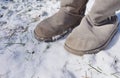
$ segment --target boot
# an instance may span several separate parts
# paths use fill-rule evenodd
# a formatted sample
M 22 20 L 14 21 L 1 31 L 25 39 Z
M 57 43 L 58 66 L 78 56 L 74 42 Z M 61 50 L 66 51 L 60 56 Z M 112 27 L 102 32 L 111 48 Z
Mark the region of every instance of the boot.
M 95 2 L 91 10 L 82 20 L 80 25 L 73 30 L 71 34 L 67 37 L 67 39 L 65 43 L 65 49 L 70 52 L 74 54 L 82 56 L 82 55 L 87 54 L 93 54 L 97 53 L 105 48 L 111 40 L 117 31 L 118 29 L 118 19 L 116 15 L 115 17 L 115 11 L 117 11 L 120 7 L 120 0 L 95 0 Z
M 40 23 L 37 26 L 34 31 L 35 37 L 37 39 L 41 41 L 44 41 L 49 42 L 54 41 L 60 38 L 61 38 L 61 36 L 64 36 L 68 30 L 70 30 L 76 26 L 80 24 L 80 22 L 83 17 L 85 12 L 86 4 L 88 0 L 62 0 L 61 3 L 61 7 L 59 11 L 60 12 L 58 12 L 54 15 L 44 20 Z M 58 36 L 59 34 L 60 36 Z

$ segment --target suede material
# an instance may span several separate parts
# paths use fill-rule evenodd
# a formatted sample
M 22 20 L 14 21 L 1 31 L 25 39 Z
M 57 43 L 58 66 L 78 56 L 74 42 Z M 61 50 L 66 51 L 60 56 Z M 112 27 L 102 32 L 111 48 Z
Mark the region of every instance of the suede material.
M 82 17 L 78 15 L 73 15 L 75 16 L 67 14 L 62 10 L 60 10 L 59 13 L 57 13 L 53 16 L 44 20 L 40 23 L 38 24 L 35 30 L 35 31 L 37 35 L 38 36 L 42 38 L 49 38 L 53 36 L 59 35 L 60 34 L 71 27 L 73 27 L 77 25 L 79 25 L 80 21 Z M 68 19 L 70 20 L 67 20 Z
M 81 24 L 73 30 L 71 34 L 67 37 L 67 39 L 65 43 L 65 46 L 66 50 L 67 50 L 75 54 L 80 55 L 95 53 L 96 53 L 105 48 L 107 44 L 108 44 L 115 34 L 116 30 L 117 32 L 118 26 L 118 20 L 116 15 L 115 17 L 115 11 L 119 9 L 120 7 L 120 0 L 96 0 L 94 4 L 94 5 L 91 10 L 88 14 L 88 15 L 85 16 L 81 22 Z
M 83 52 L 87 53 L 87 51 L 90 52 L 88 51 L 93 50 L 99 48 L 105 44 L 108 39 L 109 39 L 111 35 L 117 27 L 118 25 L 117 17 L 116 17 L 113 19 L 111 19 L 109 24 L 107 23 L 101 26 L 96 26 L 90 22 L 89 18 L 86 16 L 86 18 L 85 16 L 81 22 L 80 26 L 76 27 L 72 32 L 67 38 L 66 43 L 65 41 L 65 45 L 74 50 L 78 52 Z
M 84 15 L 85 11 L 86 4 L 88 0 L 83 0 L 85 1 L 81 0 L 67 0 L 63 1 L 63 0 L 61 2 L 61 7 L 59 11 L 57 13 L 50 17 L 46 19 L 39 23 L 35 29 L 35 34 L 36 38 L 37 38 L 41 39 L 40 38 L 44 39 L 46 38 L 48 39 L 55 36 L 60 35 L 64 32 L 80 24 L 80 22 Z
M 89 14 L 90 19 L 91 19 L 94 24 L 99 25 L 106 23 L 106 20 L 107 18 L 112 16 L 115 15 L 115 11 L 119 10 L 120 8 L 120 0 L 95 0 L 95 2 Z

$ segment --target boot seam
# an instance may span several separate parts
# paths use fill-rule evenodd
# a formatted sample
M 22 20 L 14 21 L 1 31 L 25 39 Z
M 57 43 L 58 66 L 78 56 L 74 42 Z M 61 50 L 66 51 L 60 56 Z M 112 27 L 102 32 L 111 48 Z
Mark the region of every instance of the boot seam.
M 95 25 L 96 26 L 100 26 L 106 24 L 108 23 L 106 22 L 101 23 L 99 22 L 93 22 L 93 21 L 90 17 L 90 15 L 86 15 L 87 19 L 90 21 L 93 26 Z M 108 17 L 104 20 L 108 20 L 106 19 L 110 17 Z M 109 16 L 112 17 L 113 17 L 113 16 Z M 117 15 L 113 15 L 115 16 Z
M 63 10 L 65 13 L 70 15 L 80 18 L 82 18 L 86 15 L 82 15 L 70 13 L 64 10 Z
M 81 6 L 79 9 L 79 13 L 80 12 L 85 9 L 86 9 L 86 5 L 88 1 L 89 0 L 85 0 L 87 1 L 82 5 Z

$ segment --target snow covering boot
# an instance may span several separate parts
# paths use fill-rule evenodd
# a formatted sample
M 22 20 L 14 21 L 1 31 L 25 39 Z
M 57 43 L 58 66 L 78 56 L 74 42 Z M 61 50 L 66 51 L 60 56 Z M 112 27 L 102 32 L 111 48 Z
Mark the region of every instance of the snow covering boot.
M 91 10 L 82 20 L 80 25 L 74 29 L 70 35 L 68 37 L 65 43 L 65 49 L 70 52 L 77 55 L 81 55 L 79 56 L 86 54 L 94 54 L 102 50 L 106 47 L 113 37 L 118 29 L 118 23 L 119 25 L 118 20 L 116 15 L 115 17 L 115 11 L 117 11 L 120 7 L 120 0 L 95 0 L 95 2 Z
M 88 0 L 62 0 L 61 3 L 61 7 L 59 11 L 60 12 L 58 12 L 54 15 L 44 20 L 38 24 L 34 31 L 35 37 L 37 39 L 41 41 L 50 42 L 54 41 L 60 38 L 62 37 L 60 36 L 64 36 L 67 32 L 68 31 L 71 29 L 72 29 L 76 26 L 80 24 L 80 22 L 83 17 L 85 12 L 86 4 Z

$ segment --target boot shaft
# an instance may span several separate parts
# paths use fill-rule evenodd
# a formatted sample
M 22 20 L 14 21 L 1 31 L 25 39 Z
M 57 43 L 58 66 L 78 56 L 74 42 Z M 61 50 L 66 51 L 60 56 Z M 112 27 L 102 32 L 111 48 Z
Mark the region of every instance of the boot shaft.
M 115 11 L 119 10 L 120 8 L 120 0 L 95 0 L 95 2 L 89 14 L 89 16 L 92 22 L 97 25 L 98 23 L 98 25 L 104 23 L 104 20 L 108 19 L 107 18 L 112 16 L 115 15 Z
M 80 10 L 85 10 L 87 2 L 89 1 L 87 0 L 61 0 L 61 8 L 62 8 L 67 12 L 75 14 L 78 14 L 82 11 Z

